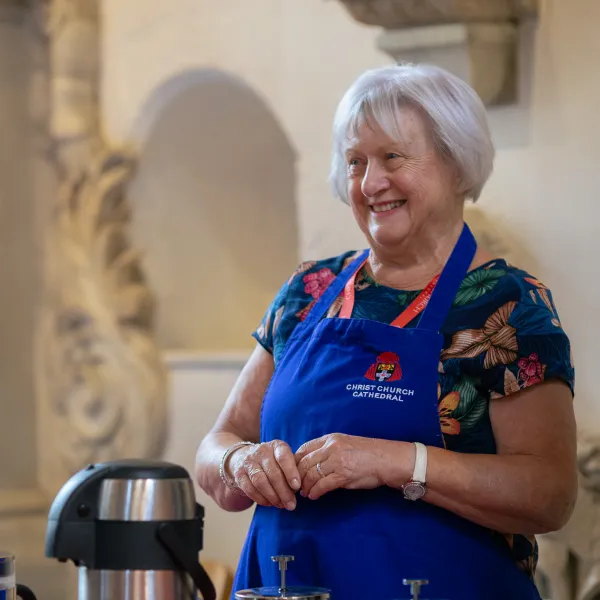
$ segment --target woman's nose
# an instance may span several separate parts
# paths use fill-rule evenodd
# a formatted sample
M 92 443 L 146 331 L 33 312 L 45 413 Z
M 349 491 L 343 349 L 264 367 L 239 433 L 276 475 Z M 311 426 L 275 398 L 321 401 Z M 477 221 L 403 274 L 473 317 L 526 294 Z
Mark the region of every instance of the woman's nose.
M 361 190 L 364 196 L 368 198 L 376 197 L 376 196 L 390 187 L 390 183 L 385 170 L 378 165 L 371 162 L 367 168 L 361 184 Z

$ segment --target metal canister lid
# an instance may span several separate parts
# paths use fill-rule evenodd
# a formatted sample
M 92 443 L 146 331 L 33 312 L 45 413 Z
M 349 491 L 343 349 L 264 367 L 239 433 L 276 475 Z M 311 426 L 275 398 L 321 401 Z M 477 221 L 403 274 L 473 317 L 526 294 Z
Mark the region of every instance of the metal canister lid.
M 238 591 L 235 594 L 235 600 L 267 600 L 271 599 L 288 600 L 326 600 L 330 599 L 330 591 L 324 588 L 308 587 L 287 587 L 284 591 L 279 587 L 274 586 L 272 587 L 262 587 Z
M 15 557 L 12 552 L 4 551 L 0 550 L 0 578 L 3 578 L 13 576 L 15 572 Z

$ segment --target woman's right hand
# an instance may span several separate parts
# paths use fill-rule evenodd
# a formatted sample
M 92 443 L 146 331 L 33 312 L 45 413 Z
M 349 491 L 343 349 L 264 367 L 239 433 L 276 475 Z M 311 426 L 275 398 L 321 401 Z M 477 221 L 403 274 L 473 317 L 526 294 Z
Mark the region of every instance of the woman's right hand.
M 236 484 L 249 498 L 258 504 L 265 506 L 272 506 L 294 510 L 296 506 L 295 494 L 301 487 L 300 475 L 298 470 L 293 452 L 288 444 L 280 440 L 275 440 L 268 442 L 247 446 L 243 446 L 233 452 L 228 461 L 228 470 Z

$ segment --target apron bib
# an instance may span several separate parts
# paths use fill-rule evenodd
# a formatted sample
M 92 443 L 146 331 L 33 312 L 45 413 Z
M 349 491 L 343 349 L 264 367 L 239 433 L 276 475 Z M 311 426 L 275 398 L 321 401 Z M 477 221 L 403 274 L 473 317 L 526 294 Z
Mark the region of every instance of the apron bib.
M 466 225 L 441 275 L 425 291 L 392 325 L 350 318 L 354 277 L 368 256 L 368 249 L 337 276 L 291 336 L 264 397 L 261 418 L 261 442 L 280 439 L 288 443 L 294 452 L 305 442 L 333 432 L 382 439 L 423 443 L 429 446 L 444 447 L 438 408 L 438 366 L 444 338 L 439 332 L 475 254 L 476 242 Z M 410 589 L 403 585 L 403 579 L 429 579 L 421 593 L 423 598 L 446 600 L 541 600 L 534 583 L 515 565 L 508 548 L 494 539 L 490 531 L 422 500 L 414 502 L 405 500 L 401 491 L 383 487 L 372 490 L 335 490 L 314 501 L 297 495 L 297 508 L 293 511 L 257 505 L 238 566 L 233 590 L 264 586 L 277 586 L 279 574 L 270 557 L 279 554 L 295 555 L 295 560 L 288 573 L 288 584 L 330 588 L 333 600 L 388 600 L 410 597 Z M 323 318 L 331 304 L 344 291 L 346 299 L 339 318 Z M 402 327 L 425 307 L 417 326 L 408 330 Z

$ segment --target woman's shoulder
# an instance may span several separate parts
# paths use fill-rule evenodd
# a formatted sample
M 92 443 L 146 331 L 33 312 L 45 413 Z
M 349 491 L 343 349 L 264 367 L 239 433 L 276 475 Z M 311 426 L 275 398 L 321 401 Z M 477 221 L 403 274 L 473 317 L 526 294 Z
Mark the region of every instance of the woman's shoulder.
M 521 266 L 511 263 L 504 259 L 495 259 L 484 265 L 485 269 L 495 268 L 503 270 L 506 276 L 517 282 L 521 289 L 526 291 L 534 287 L 543 287 L 546 289 L 550 289 L 542 283 L 539 277 Z
M 518 337 L 531 339 L 535 336 L 548 339 L 547 344 L 561 344 L 570 352 L 570 343 L 562 322 L 558 308 L 551 288 L 541 279 L 536 275 L 520 267 L 507 264 L 507 271 L 506 276 L 516 290 L 514 294 L 515 298 L 507 308 L 507 312 L 512 312 L 508 323 L 516 329 Z M 563 337 L 563 341 L 558 340 Z
M 495 260 L 471 271 L 463 281 L 445 328 L 445 343 L 441 361 L 451 364 L 456 360 L 473 372 L 484 374 L 493 398 L 508 394 L 548 378 L 561 378 L 574 389 L 574 370 L 570 341 L 562 323 L 550 288 L 529 271 L 501 260 Z
M 541 279 L 521 267 L 510 264 L 501 258 L 489 262 L 471 271 L 464 279 L 454 300 L 453 309 L 450 313 L 445 334 L 452 334 L 454 350 L 458 351 L 461 344 L 456 341 L 473 337 L 466 332 L 479 332 L 486 338 L 486 344 L 494 344 L 496 339 L 503 350 L 499 354 L 511 354 L 510 348 L 519 340 L 538 338 L 540 342 L 550 345 L 559 343 L 557 338 L 564 338 L 563 346 L 569 346 L 568 338 L 561 321 L 558 309 L 551 290 Z
M 349 250 L 342 254 L 320 259 L 308 260 L 300 263 L 287 280 L 283 284 L 265 313 L 261 322 L 253 336 L 265 349 L 273 354 L 276 361 L 294 327 L 304 319 L 314 304 L 337 275 L 356 258 L 361 254 L 363 250 Z
M 467 273 L 460 287 L 454 302 L 455 307 L 465 307 L 481 305 L 484 310 L 491 310 L 500 302 L 511 302 L 510 308 L 517 308 L 517 304 L 538 308 L 535 312 L 550 314 L 559 322 L 558 316 L 551 289 L 535 275 L 519 266 L 513 265 L 502 259 L 493 259 Z

